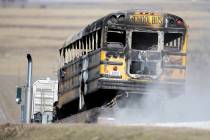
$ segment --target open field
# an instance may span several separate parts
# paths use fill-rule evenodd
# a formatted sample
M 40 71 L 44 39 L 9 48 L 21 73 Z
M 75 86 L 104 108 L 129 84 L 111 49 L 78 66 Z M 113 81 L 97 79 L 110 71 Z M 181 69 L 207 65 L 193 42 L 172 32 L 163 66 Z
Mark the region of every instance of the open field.
M 210 64 L 207 58 L 210 52 L 209 46 L 210 42 L 209 38 L 210 24 L 210 1 L 199 1 L 195 2 L 189 1 L 167 1 L 161 0 L 154 2 L 139 2 L 137 1 L 128 3 L 111 3 L 111 2 L 104 4 L 103 3 L 91 4 L 86 3 L 84 4 L 78 3 L 62 5 L 52 5 L 44 9 L 37 6 L 29 6 L 24 8 L 13 6 L 5 8 L 0 6 L 0 122 L 18 122 L 19 118 L 19 108 L 15 103 L 15 86 L 25 84 L 26 80 L 26 53 L 31 53 L 33 58 L 33 68 L 34 80 L 48 76 L 52 78 L 56 78 L 56 71 L 58 67 L 58 63 L 57 58 L 58 50 L 62 45 L 65 39 L 70 35 L 72 35 L 77 32 L 83 27 L 89 23 L 111 12 L 121 10 L 133 8 L 148 9 L 152 9 L 164 12 L 167 12 L 175 14 L 184 18 L 189 25 L 190 29 L 189 40 L 189 52 L 188 59 L 189 71 L 189 81 L 200 80 L 201 78 L 206 81 L 206 86 L 210 81 L 208 76 L 202 77 L 203 73 L 208 73 L 210 70 Z M 195 71 L 200 65 L 204 66 L 202 72 Z M 204 59 L 199 63 L 195 63 L 200 59 Z M 200 87 L 205 86 L 205 84 Z
M 210 131 L 204 130 L 191 129 L 181 128 L 165 128 L 151 127 L 129 126 L 118 126 L 96 125 L 86 125 L 76 124 L 78 125 L 73 124 L 69 125 L 70 124 L 40 125 L 30 125 L 32 126 L 24 125 L 14 125 L 6 124 L 0 126 L 0 139 L 17 140 L 29 140 L 27 139 L 33 140 L 37 139 L 44 140 L 56 140 L 60 139 L 65 140 L 93 140 L 120 140 L 118 139 L 127 140 L 155 140 L 153 139 L 160 140 L 178 140 L 176 139 L 183 140 L 208 140 L 210 137 Z

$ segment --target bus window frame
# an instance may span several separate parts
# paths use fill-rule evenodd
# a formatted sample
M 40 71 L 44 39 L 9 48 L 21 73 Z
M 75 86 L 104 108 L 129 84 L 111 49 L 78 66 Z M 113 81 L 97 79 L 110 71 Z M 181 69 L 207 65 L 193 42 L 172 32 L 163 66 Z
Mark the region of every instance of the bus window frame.
M 170 31 L 166 31 L 168 32 L 164 32 L 164 45 L 163 50 L 166 51 L 178 52 L 182 51 L 182 50 L 184 43 L 185 37 L 185 33 L 183 32 L 178 32 Z M 171 33 L 174 34 L 172 33 L 177 34 L 175 33 L 180 34 L 181 34 L 183 35 L 179 37 L 181 37 L 180 47 L 179 45 L 177 50 L 175 47 L 170 49 L 170 47 L 171 46 L 167 46 L 169 49 L 166 49 L 165 40 L 165 34 L 167 33 Z
M 133 36 L 133 32 L 157 33 L 158 34 L 158 38 L 157 38 L 158 39 L 157 42 L 159 41 L 159 33 L 158 32 L 159 32 L 159 30 L 156 31 L 153 31 L 153 30 L 132 30 L 130 32 L 129 38 L 130 38 L 129 49 L 131 49 L 132 50 L 133 49 L 133 50 L 137 50 L 138 51 L 137 49 L 134 49 L 132 48 L 132 41 L 133 41 L 132 35 Z M 158 43 L 157 43 L 157 49 L 153 50 L 153 51 L 158 51 L 159 49 Z M 144 51 L 152 51 L 152 50 L 144 50 Z M 139 50 L 140 51 L 140 50 Z
M 152 31 L 154 30 L 138 30 L 134 29 L 136 30 L 131 29 L 129 32 L 129 37 L 128 41 L 129 47 L 130 50 L 140 51 L 142 50 L 137 50 L 132 48 L 132 40 L 133 40 L 132 38 L 133 32 L 145 32 L 152 33 L 156 33 L 158 34 L 157 38 L 158 36 L 157 40 L 158 38 L 157 42 L 158 42 L 159 40 L 159 34 L 160 30 Z M 126 67 L 127 70 L 126 70 L 129 76 L 133 77 L 132 78 L 136 77 L 141 78 L 141 77 L 146 78 L 146 77 L 150 79 L 153 78 L 157 78 L 157 76 L 155 75 L 145 75 L 133 74 L 130 72 L 130 68 L 132 61 L 130 58 L 128 61 L 127 59 L 127 67 L 126 65 L 127 69 Z M 159 47 L 158 43 L 157 44 L 157 48 L 154 50 L 150 49 L 152 50 L 143 50 L 146 51 L 151 51 L 155 52 L 154 51 L 158 52 L 160 49 L 160 45 Z M 131 51 L 129 51 L 130 52 L 131 54 Z
M 108 48 L 114 48 L 121 49 L 126 48 L 127 44 L 127 34 L 128 30 L 122 29 L 111 27 L 106 27 L 105 30 L 106 28 L 105 32 L 104 36 L 105 34 L 105 42 L 104 40 L 105 45 L 104 46 Z M 120 30 L 124 32 L 125 37 L 124 44 L 121 42 L 108 42 L 108 34 L 109 30 Z M 122 47 L 114 47 L 116 46 L 109 47 L 108 43 L 109 44 L 119 44 L 119 46 L 124 46 Z

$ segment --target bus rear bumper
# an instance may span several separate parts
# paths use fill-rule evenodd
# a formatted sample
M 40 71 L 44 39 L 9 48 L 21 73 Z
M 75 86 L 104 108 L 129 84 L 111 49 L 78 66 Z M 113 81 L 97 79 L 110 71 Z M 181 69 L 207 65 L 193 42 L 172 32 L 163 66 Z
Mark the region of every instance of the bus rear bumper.
M 149 94 L 151 92 L 164 92 L 179 93 L 181 92 L 182 94 L 185 90 L 185 82 L 183 81 L 175 81 L 171 82 L 167 81 L 155 82 L 147 82 L 128 80 L 130 81 L 125 80 L 121 80 L 115 79 L 116 80 L 102 78 L 98 80 L 98 88 L 103 89 L 110 89 L 124 91 L 131 93 Z

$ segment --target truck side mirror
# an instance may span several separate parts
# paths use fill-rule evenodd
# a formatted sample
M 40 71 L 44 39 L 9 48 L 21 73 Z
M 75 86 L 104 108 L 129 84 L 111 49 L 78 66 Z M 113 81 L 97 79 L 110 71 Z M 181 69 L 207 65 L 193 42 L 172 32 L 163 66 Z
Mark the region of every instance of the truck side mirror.
M 17 87 L 16 90 L 16 103 L 19 104 L 20 104 L 22 100 L 21 101 L 22 88 L 21 87 Z

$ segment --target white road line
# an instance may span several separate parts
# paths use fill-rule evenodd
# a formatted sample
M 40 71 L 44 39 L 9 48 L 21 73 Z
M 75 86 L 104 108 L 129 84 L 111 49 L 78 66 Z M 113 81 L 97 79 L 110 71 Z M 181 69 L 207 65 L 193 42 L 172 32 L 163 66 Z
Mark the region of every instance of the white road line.
M 190 128 L 203 129 L 210 130 L 210 121 L 206 122 L 177 122 L 161 123 L 144 123 L 130 124 L 126 124 L 124 125 L 133 126 L 139 126 L 154 127 L 162 127 L 177 128 L 183 127 L 186 128 Z

